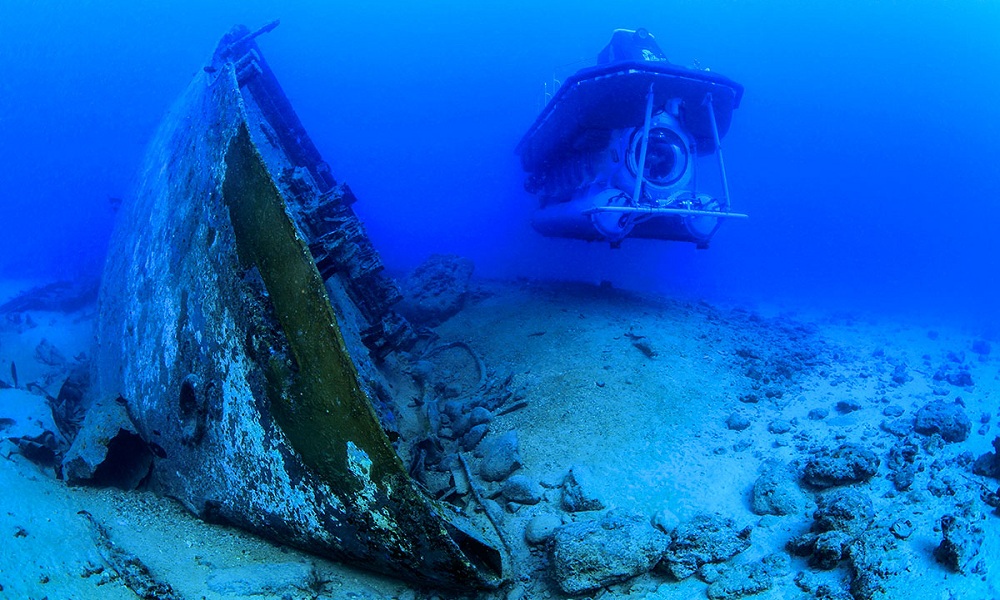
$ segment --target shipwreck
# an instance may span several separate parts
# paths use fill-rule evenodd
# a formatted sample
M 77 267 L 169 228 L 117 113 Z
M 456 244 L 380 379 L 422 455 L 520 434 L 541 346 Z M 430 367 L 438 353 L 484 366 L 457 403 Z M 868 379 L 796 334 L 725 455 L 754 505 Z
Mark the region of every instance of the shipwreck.
M 131 471 L 132 481 L 174 498 L 206 520 L 231 523 L 295 547 L 430 585 L 470 589 L 495 588 L 506 578 L 507 558 L 498 532 L 484 519 L 429 495 L 413 473 L 425 462 L 419 416 L 400 414 L 402 391 L 418 389 L 395 357 L 418 342 L 414 328 L 392 308 L 401 297 L 353 211 L 351 189 L 336 181 L 300 122 L 255 40 L 277 23 L 255 31 L 237 26 L 226 36 L 160 125 L 141 166 L 136 192 L 123 202 L 100 289 L 96 347 L 92 359 L 89 411 L 62 466 L 70 481 L 97 481 L 109 478 L 108 455 L 118 453 L 117 476 Z

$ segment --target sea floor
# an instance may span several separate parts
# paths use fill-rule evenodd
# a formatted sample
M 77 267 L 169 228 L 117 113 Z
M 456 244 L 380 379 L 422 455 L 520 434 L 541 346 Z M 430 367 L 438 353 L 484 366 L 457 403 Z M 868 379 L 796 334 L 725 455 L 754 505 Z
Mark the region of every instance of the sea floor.
M 1000 518 L 984 500 L 1000 483 L 972 473 L 972 460 L 992 450 L 1000 412 L 1000 344 L 979 332 L 901 317 L 822 312 L 814 307 L 783 307 L 779 310 L 684 301 L 593 286 L 519 281 L 480 283 L 462 311 L 435 329 L 441 340 L 465 342 L 493 372 L 508 375 L 524 407 L 492 419 L 483 445 L 515 430 L 523 474 L 544 491 L 538 504 L 505 503 L 501 527 L 512 548 L 513 582 L 483 598 L 562 598 L 550 543 L 526 544 L 525 529 L 548 518 L 565 524 L 598 518 L 610 509 L 640 515 L 668 530 L 708 512 L 752 528 L 748 547 L 718 567 L 678 581 L 659 567 L 582 594 L 583 598 L 706 598 L 718 573 L 781 556 L 754 598 L 846 598 L 857 563 L 846 558 L 823 570 L 788 552 L 788 541 L 811 530 L 820 490 L 803 484 L 791 491 L 789 515 L 758 515 L 753 510 L 753 489 L 766 463 L 785 465 L 799 474 L 825 453 L 852 443 L 877 457 L 876 474 L 845 485 L 870 501 L 874 516 L 871 527 L 895 531 L 891 562 L 867 565 L 881 572 L 875 597 L 917 599 L 1000 598 Z M 178 598 L 450 598 L 447 592 L 426 590 L 277 545 L 240 530 L 201 522 L 173 501 L 147 492 L 67 486 L 51 467 L 28 460 L 9 439 L 54 430 L 44 395 L 55 395 L 72 366 L 90 350 L 95 309 L 89 305 L 71 312 L 30 311 L 0 316 L 0 379 L 13 386 L 15 363 L 18 385 L 0 390 L 0 598 L 136 598 L 136 585 L 157 597 L 149 581 L 167 585 Z M 911 431 L 920 408 L 935 402 L 958 407 L 971 423 L 967 437 L 959 442 Z M 934 559 L 946 514 L 971 522 L 959 573 Z M 567 472 L 589 470 L 588 493 L 604 504 L 602 510 L 566 512 L 560 499 Z M 0 304 L 22 291 L 32 282 L 2 282 Z M 498 498 L 499 484 L 481 482 L 486 497 Z M 910 485 L 899 485 L 900 469 L 909 473 Z

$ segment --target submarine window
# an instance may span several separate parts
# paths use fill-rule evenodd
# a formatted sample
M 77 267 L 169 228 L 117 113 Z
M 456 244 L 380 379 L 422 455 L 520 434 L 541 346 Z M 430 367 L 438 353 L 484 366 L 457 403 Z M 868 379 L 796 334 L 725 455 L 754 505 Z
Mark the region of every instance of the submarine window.
M 647 146 L 644 179 L 650 184 L 656 186 L 668 186 L 677 182 L 684 176 L 688 169 L 688 151 L 684 140 L 673 130 L 661 127 L 650 129 L 649 136 L 649 142 Z M 632 154 L 629 166 L 634 175 L 641 156 L 641 134 L 633 136 L 632 147 Z

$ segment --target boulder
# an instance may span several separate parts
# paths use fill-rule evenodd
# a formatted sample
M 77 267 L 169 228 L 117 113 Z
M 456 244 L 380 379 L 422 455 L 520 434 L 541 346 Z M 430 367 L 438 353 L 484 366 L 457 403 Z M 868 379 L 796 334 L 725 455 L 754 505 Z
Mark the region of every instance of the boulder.
M 899 543 L 887 527 L 877 527 L 869 530 L 848 545 L 846 553 L 851 577 L 850 594 L 854 600 L 871 600 L 877 598 L 885 598 L 887 580 L 893 576 L 905 571 L 909 571 L 910 566 L 907 553 L 899 547 Z
M 961 442 L 967 438 L 971 430 L 971 422 L 959 403 L 947 403 L 937 400 L 925 405 L 917 411 L 914 421 L 914 430 L 925 435 L 931 435 L 937 433 L 947 442 Z
M 461 310 L 468 294 L 469 281 L 474 269 L 474 263 L 469 259 L 454 255 L 435 254 L 431 256 L 411 273 L 404 287 L 404 299 L 399 305 L 400 312 L 415 323 L 427 326 L 437 326 Z
M 748 548 L 750 544 L 751 527 L 739 528 L 733 519 L 716 514 L 701 514 L 680 525 L 672 532 L 669 547 L 664 557 L 664 566 L 676 579 L 681 580 L 693 575 L 703 564 L 723 562 Z
M 937 561 L 953 571 L 964 574 L 968 574 L 979 571 L 977 558 L 985 537 L 980 515 L 945 515 L 941 520 L 942 543 L 934 550 L 934 555 Z
M 782 516 L 797 513 L 801 509 L 803 498 L 795 480 L 795 475 L 789 466 L 775 460 L 770 460 L 764 464 L 760 475 L 753 486 L 752 497 L 751 501 L 753 512 L 759 515 L 773 515 Z
M 844 444 L 833 450 L 824 450 L 818 453 L 809 460 L 804 470 L 803 481 L 812 486 L 819 488 L 825 488 L 867 481 L 877 472 L 880 462 L 877 456 L 871 451 L 857 444 Z
M 554 578 L 563 592 L 574 595 L 593 591 L 608 585 L 621 582 L 651 570 L 662 558 L 671 539 L 652 526 L 644 515 L 612 509 L 599 519 L 569 524 L 556 529 L 553 539 L 552 566 Z
M 864 532 L 869 526 L 875 515 L 871 499 L 865 494 L 853 488 L 843 488 L 826 492 L 817 498 L 817 509 L 814 515 L 814 522 L 813 529 L 818 532 L 837 531 L 842 532 L 853 538 Z

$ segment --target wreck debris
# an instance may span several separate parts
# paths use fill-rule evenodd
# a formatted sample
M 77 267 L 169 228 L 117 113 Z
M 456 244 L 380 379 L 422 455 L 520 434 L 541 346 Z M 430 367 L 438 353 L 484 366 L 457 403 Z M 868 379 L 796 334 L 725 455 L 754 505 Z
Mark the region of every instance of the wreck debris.
M 112 541 L 106 528 L 88 511 L 82 510 L 77 513 L 86 519 L 91 529 L 95 544 L 107 565 L 116 572 L 125 586 L 139 597 L 145 600 L 181 600 L 181 596 L 177 594 L 169 584 L 157 580 L 139 557 L 129 552 Z

